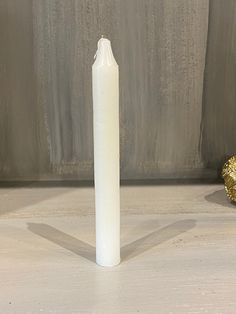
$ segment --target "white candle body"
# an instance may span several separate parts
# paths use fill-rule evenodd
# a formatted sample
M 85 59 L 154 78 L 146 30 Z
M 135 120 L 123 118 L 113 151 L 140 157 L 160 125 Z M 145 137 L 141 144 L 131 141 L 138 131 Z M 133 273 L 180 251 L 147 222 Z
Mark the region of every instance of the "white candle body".
M 92 68 L 93 98 L 93 117 L 94 139 L 94 165 L 95 187 L 96 226 L 96 263 L 102 266 L 113 266 L 119 264 L 120 260 L 120 192 L 119 188 L 120 184 L 119 165 L 119 73 L 118 66 L 114 58 L 109 39 L 101 38 L 98 43 L 98 48 L 95 61 Z

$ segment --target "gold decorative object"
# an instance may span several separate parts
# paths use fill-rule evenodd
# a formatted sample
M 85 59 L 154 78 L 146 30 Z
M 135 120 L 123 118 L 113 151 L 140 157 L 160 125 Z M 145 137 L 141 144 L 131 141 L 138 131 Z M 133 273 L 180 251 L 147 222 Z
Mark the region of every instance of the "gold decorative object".
M 225 184 L 225 189 L 226 193 L 230 200 L 236 202 L 236 155 L 235 155 L 229 159 L 224 165 L 222 171 L 222 176 L 224 180 Z

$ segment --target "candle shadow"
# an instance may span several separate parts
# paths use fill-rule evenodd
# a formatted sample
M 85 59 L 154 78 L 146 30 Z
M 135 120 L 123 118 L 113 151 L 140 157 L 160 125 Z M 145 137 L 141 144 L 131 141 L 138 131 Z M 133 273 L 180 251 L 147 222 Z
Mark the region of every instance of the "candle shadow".
M 67 234 L 47 224 L 41 223 L 28 223 L 28 230 L 29 230 L 33 233 L 42 237 L 66 249 L 92 262 L 95 262 L 95 247 L 70 235 Z
M 121 251 L 121 255 L 122 261 L 126 261 L 139 255 L 147 251 L 160 244 L 178 236 L 179 235 L 186 232 L 191 229 L 195 227 L 196 221 L 192 219 L 188 219 L 179 221 L 178 221 L 160 229 L 154 231 L 145 236 L 134 241 L 122 247 Z
M 121 260 L 126 261 L 139 255 L 168 240 L 188 231 L 189 230 L 195 227 L 196 223 L 195 220 L 189 219 L 175 222 L 163 228 L 156 230 L 153 232 L 122 247 L 121 250 Z M 47 224 L 41 223 L 28 223 L 28 228 L 31 232 L 44 238 L 90 261 L 95 263 L 96 259 L 96 251 L 95 247 L 87 243 L 65 233 Z

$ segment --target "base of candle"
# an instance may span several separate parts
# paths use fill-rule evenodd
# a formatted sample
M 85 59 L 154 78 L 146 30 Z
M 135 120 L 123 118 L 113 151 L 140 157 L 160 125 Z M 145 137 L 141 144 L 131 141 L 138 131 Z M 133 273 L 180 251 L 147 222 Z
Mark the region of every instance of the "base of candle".
M 119 265 L 121 260 L 119 259 L 111 262 L 107 262 L 103 260 L 96 259 L 97 266 L 98 265 L 104 267 L 113 267 Z

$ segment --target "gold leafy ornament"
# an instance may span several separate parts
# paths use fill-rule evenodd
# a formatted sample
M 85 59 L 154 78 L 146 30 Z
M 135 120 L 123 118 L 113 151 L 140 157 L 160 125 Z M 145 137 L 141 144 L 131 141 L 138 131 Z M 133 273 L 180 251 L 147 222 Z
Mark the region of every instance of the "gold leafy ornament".
M 224 165 L 222 171 L 222 176 L 224 180 L 225 184 L 225 189 L 226 193 L 230 200 L 236 202 L 236 155 L 235 155 L 229 159 Z

